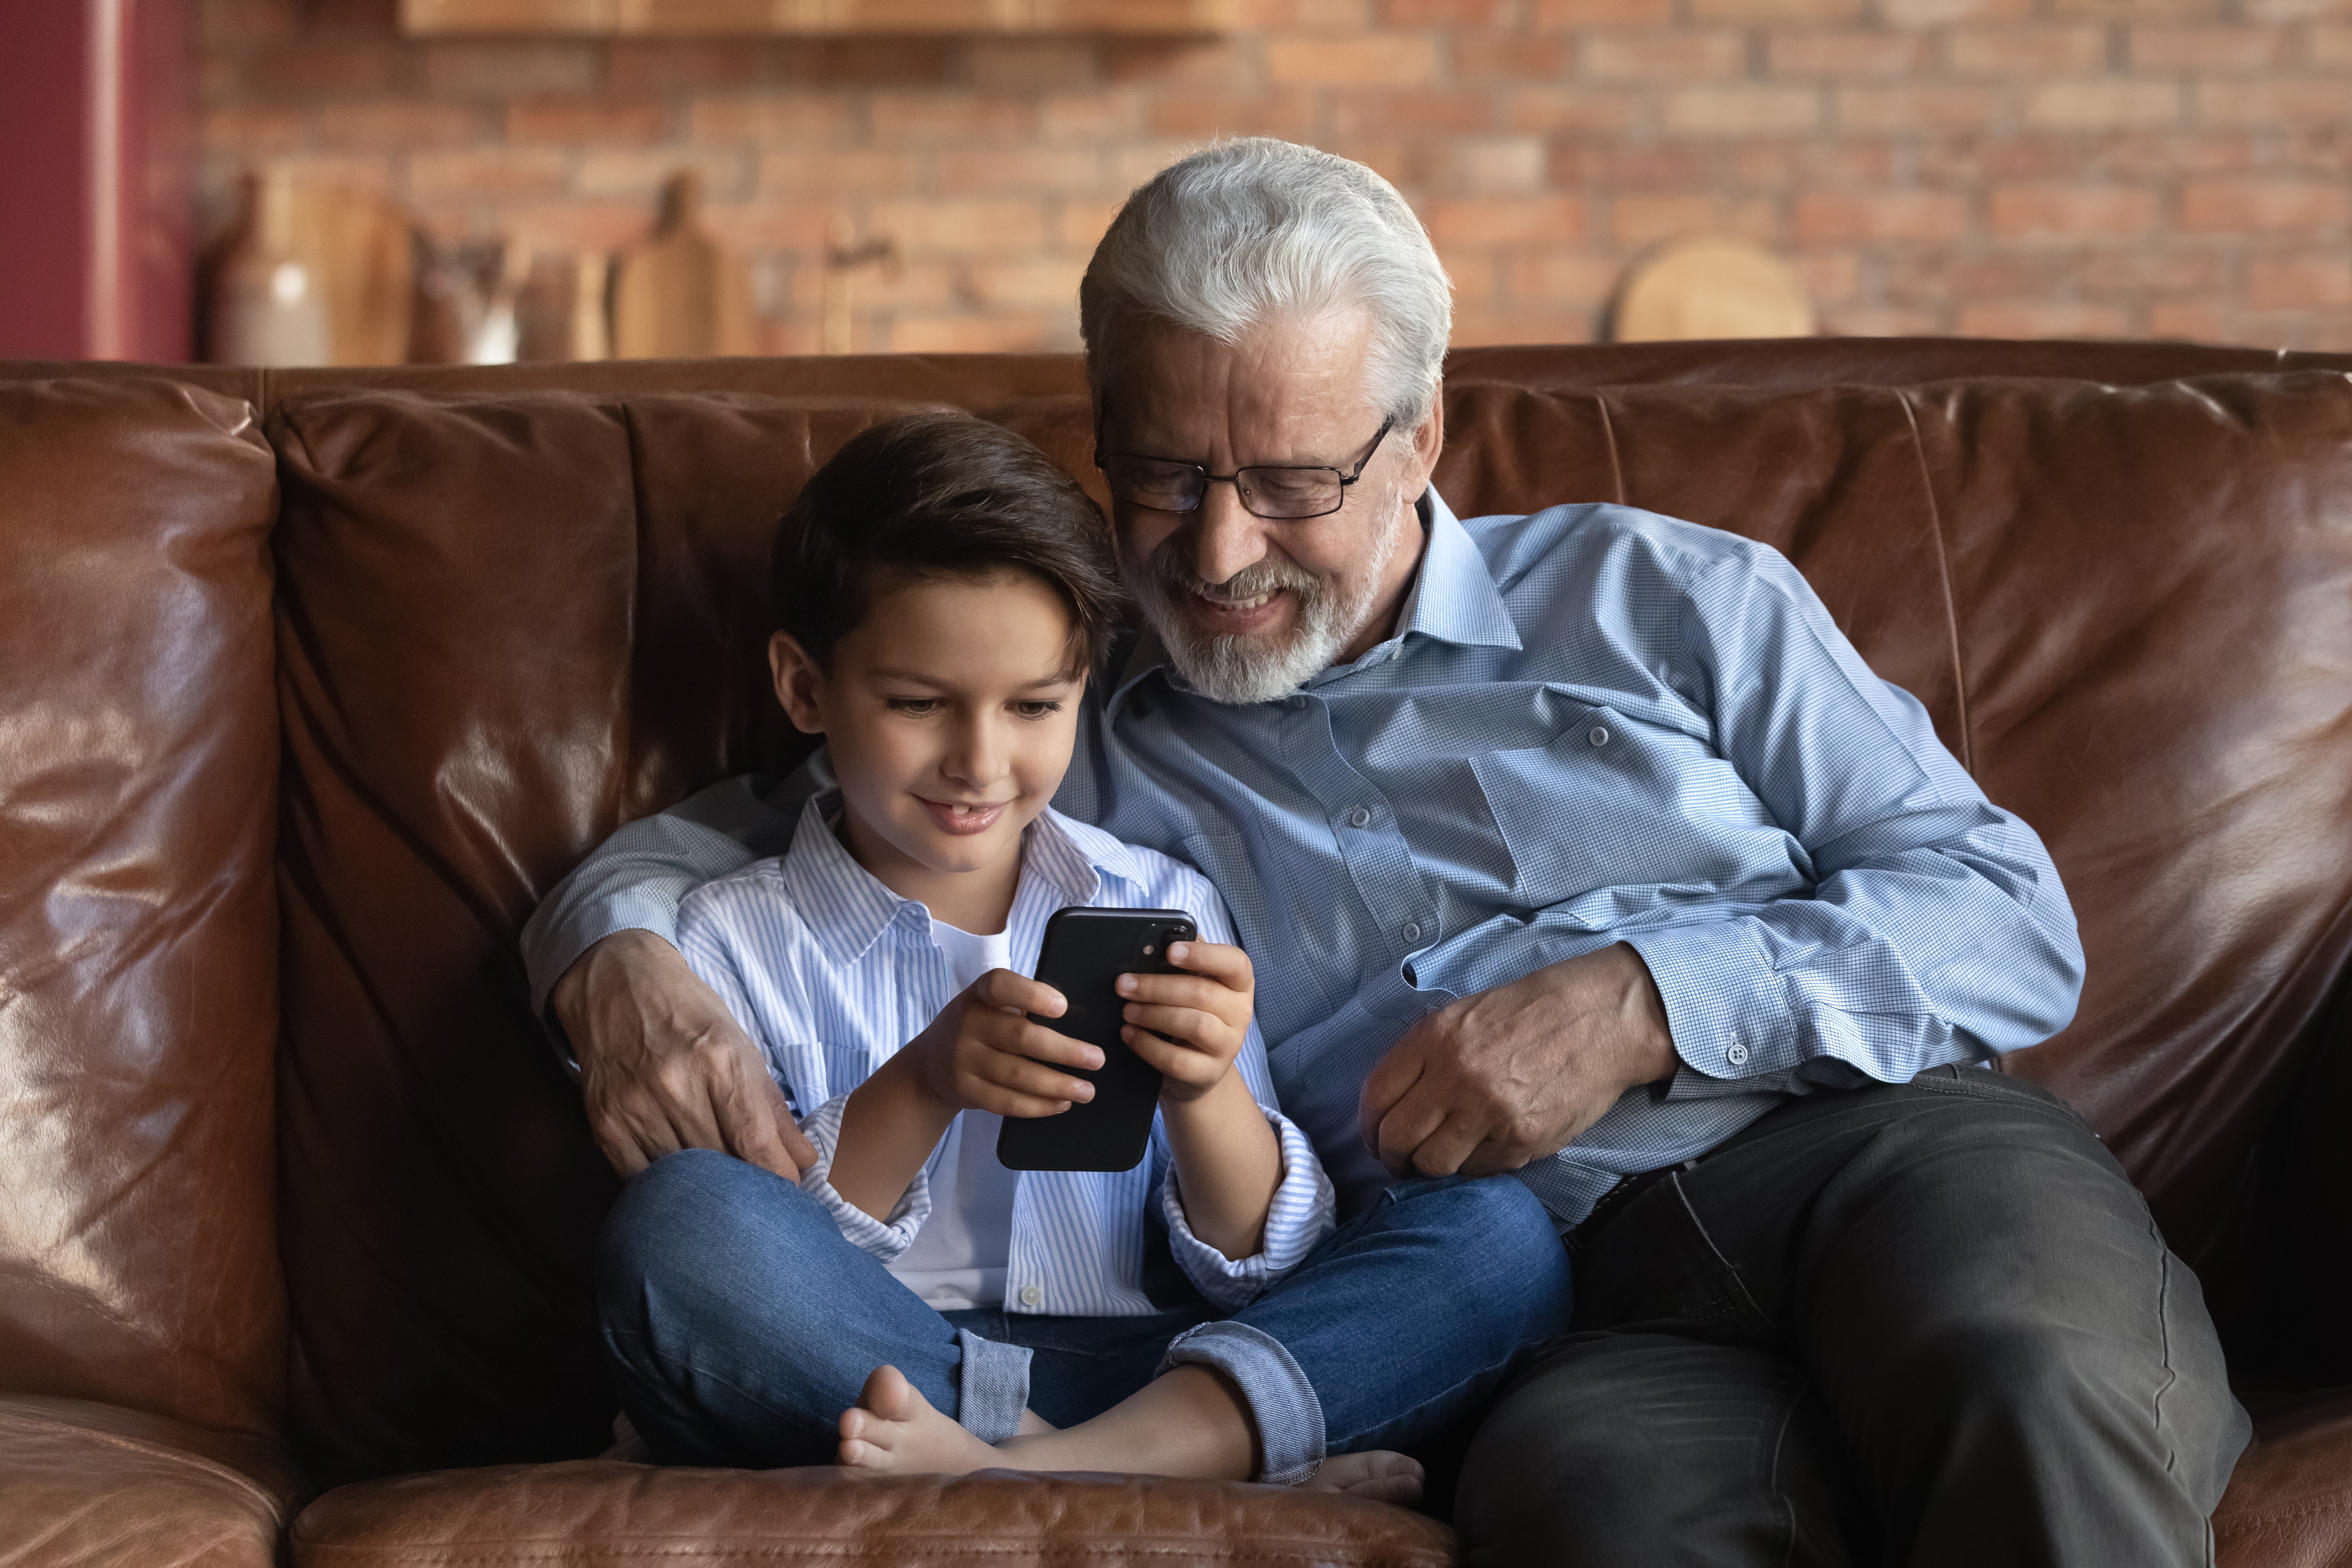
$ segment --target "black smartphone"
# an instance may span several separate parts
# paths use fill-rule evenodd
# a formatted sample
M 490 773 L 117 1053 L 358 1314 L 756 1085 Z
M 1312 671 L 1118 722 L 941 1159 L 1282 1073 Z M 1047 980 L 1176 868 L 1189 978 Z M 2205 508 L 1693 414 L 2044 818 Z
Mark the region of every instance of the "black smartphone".
M 1160 1072 L 1137 1055 L 1121 1037 L 1125 1000 L 1114 989 L 1119 974 L 1175 972 L 1165 957 L 1168 943 L 1195 940 L 1195 923 L 1183 910 L 1070 908 L 1056 911 L 1046 927 L 1035 977 L 1065 996 L 1068 1011 L 1059 1019 L 1031 1016 L 1033 1022 L 1102 1049 L 1105 1065 L 1095 1069 L 1059 1068 L 1095 1085 L 1095 1098 L 1052 1117 L 1003 1119 L 996 1148 L 1001 1163 L 1015 1170 L 1118 1172 L 1131 1169 L 1145 1157 L 1162 1079 Z

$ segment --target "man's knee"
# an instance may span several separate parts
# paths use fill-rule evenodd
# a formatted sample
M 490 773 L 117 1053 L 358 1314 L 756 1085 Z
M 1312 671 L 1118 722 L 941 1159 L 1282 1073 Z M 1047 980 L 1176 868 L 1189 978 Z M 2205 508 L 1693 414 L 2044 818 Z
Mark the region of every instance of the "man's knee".
M 1673 1561 L 1832 1564 L 1846 1561 L 1828 1468 L 1835 1447 L 1801 1368 L 1759 1353 L 1664 1335 L 1580 1334 L 1529 1368 L 1494 1405 L 1465 1458 L 1454 1515 L 1476 1567 L 1538 1563 L 1613 1564 Z

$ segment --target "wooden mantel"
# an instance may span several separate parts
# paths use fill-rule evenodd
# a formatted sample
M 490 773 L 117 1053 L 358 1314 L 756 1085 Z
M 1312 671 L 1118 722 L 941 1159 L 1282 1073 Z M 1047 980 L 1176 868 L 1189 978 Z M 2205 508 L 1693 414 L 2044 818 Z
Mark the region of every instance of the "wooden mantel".
M 1058 33 L 1183 34 L 1222 31 L 1234 26 L 1238 0 L 401 0 L 401 30 L 412 36 L 528 33 L 625 37 L 740 36 L 810 36 L 852 34 Z

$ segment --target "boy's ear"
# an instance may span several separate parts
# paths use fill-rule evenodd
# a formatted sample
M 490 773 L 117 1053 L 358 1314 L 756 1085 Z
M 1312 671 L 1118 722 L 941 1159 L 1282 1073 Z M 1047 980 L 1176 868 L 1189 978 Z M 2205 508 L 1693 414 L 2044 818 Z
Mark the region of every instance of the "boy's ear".
M 826 728 L 824 715 L 824 675 L 800 644 L 788 634 L 779 630 L 772 636 L 768 647 L 768 657 L 777 699 L 794 726 L 804 733 L 823 734 Z

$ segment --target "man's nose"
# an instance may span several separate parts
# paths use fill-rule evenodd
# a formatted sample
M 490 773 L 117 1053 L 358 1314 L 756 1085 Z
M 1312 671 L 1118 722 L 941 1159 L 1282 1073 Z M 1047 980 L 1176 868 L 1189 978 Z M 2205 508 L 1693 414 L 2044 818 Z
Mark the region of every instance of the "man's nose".
M 1192 548 L 1194 569 L 1202 582 L 1219 585 L 1265 558 L 1267 552 L 1265 521 L 1250 513 L 1241 503 L 1234 484 L 1210 484 L 1194 514 Z

